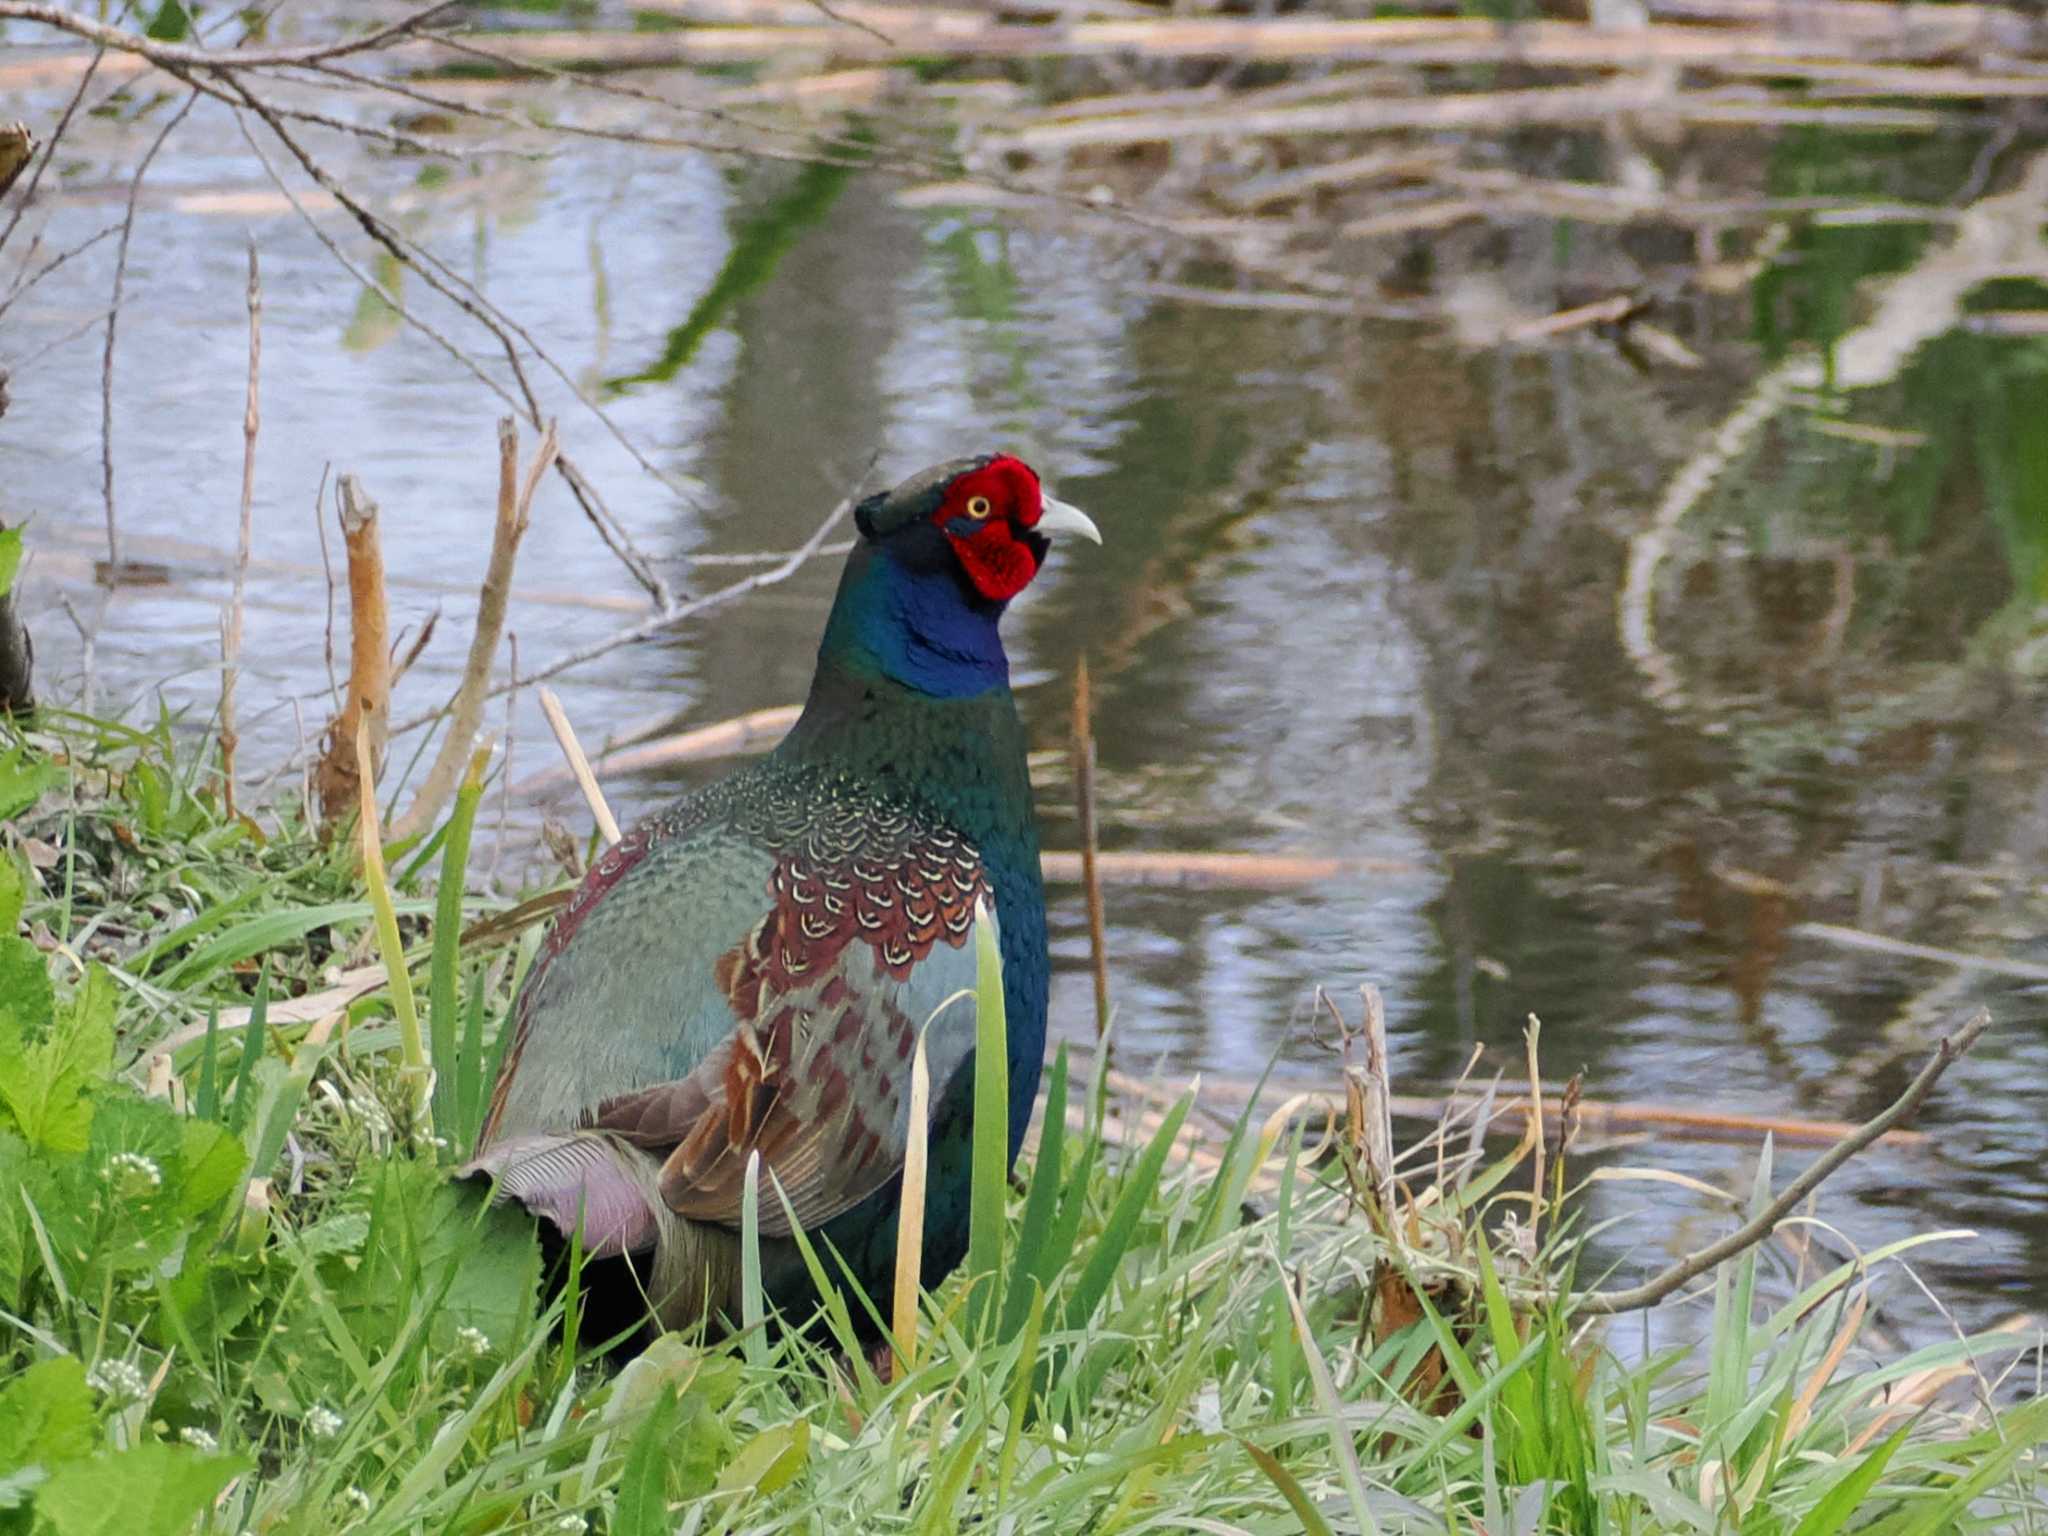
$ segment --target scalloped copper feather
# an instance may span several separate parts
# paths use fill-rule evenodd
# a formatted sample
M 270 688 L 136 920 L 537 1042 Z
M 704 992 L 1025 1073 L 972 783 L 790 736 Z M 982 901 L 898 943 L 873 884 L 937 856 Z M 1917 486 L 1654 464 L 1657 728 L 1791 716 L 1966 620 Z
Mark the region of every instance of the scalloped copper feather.
M 739 944 L 719 958 L 715 977 L 740 1023 L 687 1077 L 601 1104 L 591 1125 L 666 1157 L 660 1180 L 661 1197 L 680 1216 L 729 1224 L 736 1221 L 748 1154 L 758 1151 L 806 1228 L 826 1222 L 887 1182 L 901 1167 L 911 1054 L 923 1020 L 906 1011 L 905 984 L 938 945 L 967 958 L 975 901 L 987 891 L 978 855 L 956 833 L 889 813 L 870 822 L 867 836 L 838 863 L 818 859 L 815 845 L 782 857 L 770 882 L 775 905 Z M 769 1235 L 786 1235 L 790 1225 L 779 1200 L 763 1202 L 760 1227 Z M 961 1010 L 960 1035 L 972 1043 L 972 1009 Z M 965 1053 L 956 1040 L 943 1059 L 954 1064 Z

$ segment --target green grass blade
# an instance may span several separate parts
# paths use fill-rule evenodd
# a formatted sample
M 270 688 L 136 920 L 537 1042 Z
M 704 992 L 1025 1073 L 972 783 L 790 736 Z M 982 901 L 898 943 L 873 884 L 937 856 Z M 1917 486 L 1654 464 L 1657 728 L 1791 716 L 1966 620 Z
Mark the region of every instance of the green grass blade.
M 1068 1299 L 1064 1315 L 1066 1328 L 1083 1329 L 1107 1290 L 1147 1208 L 1155 1196 L 1163 1167 L 1194 1099 L 1184 1094 L 1175 1104 L 1137 1162 L 1136 1168 L 1126 1173 L 1120 1195 Z
M 1282 1270 L 1284 1293 L 1319 1407 L 1327 1419 L 1332 1448 L 1357 1527 L 1362 1532 L 1376 1533 L 1379 1529 L 1367 1499 L 1363 1473 L 1344 1413 L 1342 1402 L 1300 1302 L 1286 1281 Z
M 218 1076 L 219 1008 L 215 1005 L 209 1007 L 194 1102 L 197 1118 L 210 1121 L 218 1119 L 220 1110 Z
M 249 1020 L 242 1032 L 241 1049 L 231 1098 L 227 1104 L 226 1123 L 230 1131 L 240 1136 L 245 1128 L 253 1101 L 253 1082 L 256 1066 L 267 1048 L 269 972 L 267 963 L 259 974 Z
M 451 1135 L 458 1157 L 470 1156 L 475 1146 L 506 1031 L 502 1031 L 490 1062 L 485 1063 L 482 1037 L 485 1012 L 485 975 L 481 970 L 472 978 L 464 1018 L 463 1034 L 458 1057 L 461 1067 L 456 1080 L 457 1121 Z
M 1893 1456 L 1905 1442 L 1913 1427 L 1910 1419 L 1861 1461 L 1844 1466 L 1819 1500 L 1792 1531 L 1792 1536 L 1828 1536 L 1846 1528 L 1850 1515 L 1857 1510 L 1882 1475 Z
M 670 1456 L 670 1444 L 679 1416 L 679 1398 L 674 1384 L 663 1384 L 659 1396 L 630 1439 L 615 1494 L 613 1518 L 608 1529 L 616 1536 L 667 1536 L 672 1527 L 667 1513 L 667 1469 Z
M 348 901 L 270 912 L 223 932 L 184 959 L 156 983 L 167 991 L 188 990 L 210 979 L 243 960 L 291 945 L 316 930 L 344 923 L 359 922 L 372 916 L 371 906 L 365 901 Z M 406 903 L 404 911 L 420 911 L 419 903 Z
M 743 1181 L 740 1232 L 742 1341 L 745 1358 L 750 1366 L 762 1370 L 767 1369 L 769 1352 L 765 1332 L 765 1317 L 760 1248 L 759 1196 L 760 1153 L 756 1150 L 749 1152 Z
M 967 1270 L 970 1286 L 965 1327 L 969 1339 L 979 1338 L 984 1320 L 993 1312 L 992 1300 L 1001 1270 L 1008 1190 L 1010 1132 L 1008 1046 L 1001 966 L 994 923 L 985 905 L 977 902 L 973 941 L 976 959 L 976 1041 L 969 1239 Z
M 474 1057 L 459 1057 L 456 1042 L 462 905 L 473 822 L 482 792 L 483 772 L 489 756 L 487 748 L 473 754 L 448 821 L 437 896 L 430 964 L 429 1024 L 434 1075 L 432 1094 L 433 1122 L 450 1134 L 441 1158 L 448 1162 L 461 1153 L 459 1104 L 464 1079 L 475 1075 L 480 1065 Z
M 1041 1263 L 1057 1264 L 1058 1254 L 1046 1252 L 1061 1186 L 1069 1064 L 1065 1043 L 1057 1051 L 1047 1084 L 1037 1157 L 1015 1246 L 998 1334 L 1001 1341 L 1014 1337 L 1044 1286 L 1036 1279 Z
M 1239 1442 L 1286 1500 L 1301 1523 L 1305 1536 L 1334 1536 L 1334 1532 L 1298 1480 L 1272 1452 L 1240 1437 Z

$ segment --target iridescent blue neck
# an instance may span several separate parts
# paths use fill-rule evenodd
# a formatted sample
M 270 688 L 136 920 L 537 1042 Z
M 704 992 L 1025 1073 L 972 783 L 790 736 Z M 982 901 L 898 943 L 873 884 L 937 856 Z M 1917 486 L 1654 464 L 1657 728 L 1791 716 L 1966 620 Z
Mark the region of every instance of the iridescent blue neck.
M 850 555 L 820 649 L 821 663 L 873 670 L 906 687 L 936 698 L 962 698 L 1009 687 L 1008 666 L 997 628 L 1003 606 L 973 596 L 949 556 L 933 566 L 912 565 L 887 549 L 862 542 Z

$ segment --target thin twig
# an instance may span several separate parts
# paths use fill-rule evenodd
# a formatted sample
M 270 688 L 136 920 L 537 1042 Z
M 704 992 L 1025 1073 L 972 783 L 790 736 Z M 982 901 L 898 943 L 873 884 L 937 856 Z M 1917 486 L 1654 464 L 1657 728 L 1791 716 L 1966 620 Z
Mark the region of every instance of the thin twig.
M 235 756 L 239 744 L 235 710 L 235 692 L 243 634 L 246 578 L 251 554 L 253 490 L 256 450 L 260 425 L 259 390 L 261 345 L 262 293 L 258 252 L 252 236 L 248 244 L 247 308 L 249 319 L 249 342 L 238 546 L 234 570 L 231 601 L 224 631 L 220 715 L 220 743 L 224 804 L 229 820 L 235 817 Z
M 118 223 L 108 225 L 74 246 L 62 251 L 32 273 L 25 268 L 10 288 L 4 301 L 0 301 L 0 317 L 4 317 L 9 309 L 18 299 L 71 260 L 85 253 L 109 236 L 117 233 L 120 227 Z M 30 250 L 32 256 L 35 247 L 32 243 Z
M 103 493 L 108 549 L 108 585 L 118 583 L 119 556 L 115 504 L 112 447 L 112 387 L 117 325 L 126 273 L 127 258 L 141 185 L 151 163 L 173 130 L 182 122 L 199 96 L 196 87 L 160 130 L 141 159 L 130 183 L 117 251 L 111 299 L 107 314 L 101 385 L 101 438 Z
M 808 540 L 778 565 L 740 580 L 694 600 L 683 602 L 639 621 L 605 638 L 562 655 L 534 672 L 491 688 L 490 697 L 500 694 L 519 683 L 540 683 L 627 645 L 643 641 L 687 619 L 722 606 L 746 594 L 787 580 L 815 554 L 837 523 L 852 509 L 852 499 L 843 499 L 819 525 Z M 395 735 L 429 724 L 441 715 L 438 710 L 410 718 L 392 727 Z
M 1693 1279 L 1768 1237 L 1778 1224 L 1840 1166 L 1918 1109 L 1949 1066 L 1972 1048 L 1991 1023 L 1989 1011 L 1980 1007 L 1952 1035 L 1943 1037 L 1929 1061 L 1894 1103 L 1827 1151 L 1752 1220 L 1723 1239 L 1673 1265 L 1641 1285 L 1620 1290 L 1584 1292 L 1571 1299 L 1574 1310 L 1597 1315 L 1611 1315 L 1653 1306 Z
M 687 497 L 690 489 L 666 474 L 566 368 L 528 330 L 497 307 L 473 282 L 366 207 L 287 130 L 277 107 L 255 94 L 239 76 L 223 75 L 224 83 L 260 118 L 318 186 L 351 215 L 370 238 L 499 340 L 524 402 L 513 406 L 536 431 L 544 425 L 541 405 L 525 375 L 518 350 L 521 343 L 576 397 L 642 469 L 676 495 Z M 556 467 L 601 535 L 662 609 L 670 605 L 670 590 L 621 525 L 596 498 L 588 482 L 565 456 L 557 456 Z M 511 396 L 472 363 L 474 371 L 512 404 Z M 395 310 L 411 319 L 405 308 L 389 295 Z
M 389 830 L 394 845 L 422 833 L 452 795 L 468 762 L 504 626 L 517 552 L 530 520 L 532 502 L 541 476 L 553 465 L 557 449 L 554 423 L 550 421 L 523 479 L 519 475 L 517 426 L 508 416 L 499 422 L 499 479 L 493 541 L 479 597 L 478 614 L 464 673 L 450 707 L 451 721 L 434 762 L 411 805 Z
M 540 702 L 560 747 L 568 761 L 607 845 L 616 845 L 621 839 L 622 833 L 566 715 L 553 691 L 544 687 L 539 690 Z

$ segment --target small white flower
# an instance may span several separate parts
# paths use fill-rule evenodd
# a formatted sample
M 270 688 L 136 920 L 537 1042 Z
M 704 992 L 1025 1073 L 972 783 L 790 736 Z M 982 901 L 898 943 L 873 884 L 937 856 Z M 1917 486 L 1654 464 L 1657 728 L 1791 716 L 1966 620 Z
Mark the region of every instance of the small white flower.
M 490 1353 L 491 1345 L 488 1336 L 475 1327 L 465 1325 L 457 1330 L 455 1338 L 457 1348 L 464 1357 L 471 1359 L 481 1359 Z
M 142 1199 L 160 1189 L 163 1181 L 160 1166 L 147 1156 L 132 1152 L 121 1152 L 111 1156 L 105 1165 L 104 1174 L 108 1185 L 117 1198 L 127 1200 Z
M 365 1515 L 370 1511 L 371 1501 L 366 1492 L 357 1486 L 352 1485 L 343 1489 L 339 1497 L 341 1503 L 356 1515 Z
M 588 1521 L 582 1516 L 571 1512 L 560 1516 L 554 1523 L 554 1528 L 570 1536 L 576 1536 L 588 1530 Z
M 141 1371 L 129 1361 L 111 1357 L 98 1360 L 87 1373 L 87 1385 L 117 1402 L 127 1402 L 141 1397 L 146 1390 L 147 1382 Z
M 367 1133 L 374 1139 L 388 1138 L 393 1133 L 393 1125 L 389 1114 L 382 1104 L 373 1098 L 362 1096 L 352 1096 L 347 1101 L 347 1109 L 362 1125 Z
M 322 1404 L 316 1404 L 306 1412 L 304 1420 L 306 1430 L 313 1439 L 320 1440 L 331 1439 L 341 1431 L 344 1421 L 339 1414 Z
M 219 1448 L 217 1439 L 210 1431 L 194 1426 L 187 1426 L 180 1431 L 180 1438 L 184 1443 L 204 1452 L 214 1452 Z

